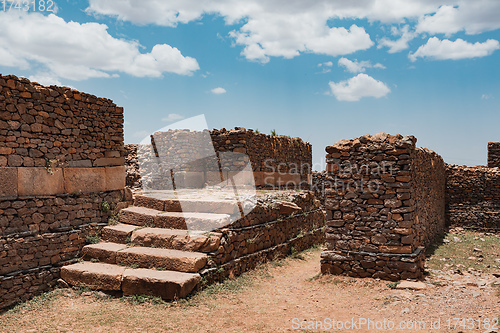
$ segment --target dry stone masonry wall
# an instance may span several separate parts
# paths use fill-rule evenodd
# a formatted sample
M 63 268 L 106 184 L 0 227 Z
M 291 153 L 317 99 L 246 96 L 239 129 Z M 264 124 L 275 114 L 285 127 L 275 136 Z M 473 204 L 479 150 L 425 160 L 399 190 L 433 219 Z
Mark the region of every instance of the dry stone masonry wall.
M 208 185 L 215 185 L 227 180 L 227 176 L 231 177 L 242 171 L 250 160 L 254 185 L 260 186 L 285 187 L 306 187 L 310 180 L 312 160 L 312 148 L 310 144 L 303 141 L 299 138 L 292 138 L 281 136 L 271 136 L 240 128 L 228 131 L 224 129 L 208 131 L 170 130 L 162 132 L 157 132 L 152 135 L 152 144 L 129 145 L 130 153 L 136 157 L 127 158 L 128 174 L 128 186 L 139 188 L 141 184 L 150 189 L 171 189 L 174 183 L 179 187 L 198 188 Z M 172 169 L 174 182 L 172 182 Z
M 500 142 L 489 142 L 488 145 L 488 166 L 489 168 L 500 167 Z
M 471 167 L 452 165 L 447 165 L 446 174 L 447 181 L 446 186 L 446 201 L 447 207 L 446 211 L 448 223 L 453 226 L 460 226 L 466 228 L 500 229 L 500 167 L 490 168 L 482 166 Z
M 444 163 L 440 156 L 433 152 L 415 147 L 416 139 L 412 136 L 390 135 L 379 133 L 373 136 L 366 135 L 352 140 L 343 140 L 327 148 L 327 177 L 323 174 L 322 182 L 328 182 L 325 191 L 325 205 L 327 212 L 327 251 L 323 252 L 321 262 L 322 272 L 363 277 L 371 276 L 377 278 L 393 280 L 421 277 L 423 271 L 424 257 L 423 248 L 437 235 L 443 232 L 445 226 L 444 213 Z
M 60 266 L 74 259 L 82 248 L 89 233 L 98 231 L 99 227 L 105 224 L 114 210 L 127 205 L 132 199 L 130 191 L 124 191 L 125 177 L 123 136 L 123 110 L 108 99 L 100 98 L 65 87 L 46 87 L 22 78 L 0 75 L 0 287 L 0 308 L 6 307 L 50 288 L 58 277 Z
M 280 194 L 270 194 L 258 200 L 254 209 L 246 216 L 221 229 L 215 231 L 222 233 L 221 243 L 218 249 L 210 255 L 211 259 L 206 269 L 201 272 L 207 282 L 220 281 L 228 277 L 237 276 L 243 272 L 254 268 L 261 263 L 283 257 L 294 251 L 301 251 L 324 241 L 325 227 L 325 215 L 319 202 L 311 191 L 303 191 L 296 193 L 285 192 Z

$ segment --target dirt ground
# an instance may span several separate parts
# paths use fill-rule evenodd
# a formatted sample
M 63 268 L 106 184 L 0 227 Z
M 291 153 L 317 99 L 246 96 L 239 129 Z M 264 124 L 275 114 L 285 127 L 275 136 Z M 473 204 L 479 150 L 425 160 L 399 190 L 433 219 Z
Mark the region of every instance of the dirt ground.
M 45 294 L 0 315 L 0 331 L 5 332 L 289 332 L 293 331 L 380 332 L 390 331 L 409 332 L 497 332 L 499 327 L 496 323 L 500 315 L 500 298 L 498 293 L 500 284 L 500 269 L 495 268 L 485 273 L 472 268 L 461 269 L 448 263 L 443 263 L 443 269 L 428 269 L 429 273 L 423 282 L 425 289 L 397 289 L 396 285 L 380 280 L 320 275 L 320 248 L 313 248 L 297 256 L 267 264 L 234 280 L 207 288 L 186 300 L 167 303 L 153 299 L 139 304 L 141 298 L 111 297 L 101 292 L 61 289 Z M 453 261 L 453 258 L 437 258 L 438 262 Z

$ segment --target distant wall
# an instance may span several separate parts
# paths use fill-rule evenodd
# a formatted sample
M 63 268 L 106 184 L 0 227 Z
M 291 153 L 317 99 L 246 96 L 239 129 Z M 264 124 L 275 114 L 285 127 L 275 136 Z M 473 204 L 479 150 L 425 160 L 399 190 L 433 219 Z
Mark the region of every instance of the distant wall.
M 131 200 L 131 194 L 124 190 L 125 180 L 123 133 L 123 110 L 108 99 L 100 98 L 65 87 L 46 87 L 22 78 L 0 75 L 0 287 L 0 309 L 48 289 L 58 279 L 60 266 L 76 257 L 83 246 L 88 232 L 98 232 L 99 226 L 105 224 L 115 208 L 126 206 L 126 202 Z
M 371 276 L 377 278 L 393 280 L 421 277 L 423 271 L 424 257 L 423 248 L 445 229 L 444 210 L 444 163 L 440 156 L 430 151 L 415 147 L 416 138 L 410 136 L 404 137 L 400 135 L 392 136 L 381 132 L 373 136 L 365 136 L 350 140 L 343 140 L 332 146 L 327 147 L 327 167 L 326 174 L 321 174 L 315 178 L 327 183 L 325 191 L 325 205 L 327 212 L 327 251 L 323 252 L 321 262 L 322 272 L 364 277 Z
M 500 167 L 500 142 L 489 142 L 488 145 L 488 167 L 491 168 L 496 167 Z
M 471 167 L 452 165 L 447 165 L 446 172 L 446 208 L 447 220 L 450 225 L 468 228 L 500 229 L 500 169 L 496 168 L 488 168 L 483 166 Z
M 131 157 L 127 157 L 129 185 L 137 187 L 143 184 L 146 188 L 167 189 L 172 187 L 172 183 L 170 170 L 174 170 L 174 181 L 177 187 L 202 187 L 206 184 L 213 185 L 226 181 L 227 176 L 232 177 L 241 172 L 250 160 L 253 180 L 256 186 L 286 187 L 284 186 L 307 188 L 310 179 L 312 160 L 312 146 L 298 138 L 265 135 L 240 128 L 228 131 L 224 129 L 208 131 L 171 130 L 163 132 L 157 132 L 152 135 L 152 144 L 128 146 Z

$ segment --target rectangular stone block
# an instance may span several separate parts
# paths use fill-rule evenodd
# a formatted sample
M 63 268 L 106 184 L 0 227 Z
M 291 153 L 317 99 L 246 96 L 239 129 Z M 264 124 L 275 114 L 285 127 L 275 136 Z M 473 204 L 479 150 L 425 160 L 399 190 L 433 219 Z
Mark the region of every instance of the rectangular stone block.
M 98 167 L 103 166 L 123 166 L 125 163 L 125 158 L 123 157 L 104 157 L 106 158 L 101 158 L 94 160 L 93 165 L 94 166 Z
M 77 161 L 70 161 L 68 162 L 68 166 L 72 168 L 80 167 L 84 167 L 91 168 L 92 166 L 92 161 L 90 160 L 79 160 Z
M 14 197 L 18 195 L 18 172 L 17 168 L 2 167 L 0 170 L 0 197 Z
M 64 185 L 65 193 L 74 193 L 97 192 L 106 191 L 106 172 L 105 168 L 64 168 Z
M 126 180 L 126 167 L 124 166 L 118 166 L 114 167 L 107 167 L 105 168 L 106 176 L 106 190 L 108 191 L 117 190 L 121 190 L 125 188 Z
M 52 195 L 65 193 L 63 174 L 63 169 L 59 168 L 52 168 L 50 171 L 43 167 L 22 167 L 18 169 L 18 196 L 45 195 Z

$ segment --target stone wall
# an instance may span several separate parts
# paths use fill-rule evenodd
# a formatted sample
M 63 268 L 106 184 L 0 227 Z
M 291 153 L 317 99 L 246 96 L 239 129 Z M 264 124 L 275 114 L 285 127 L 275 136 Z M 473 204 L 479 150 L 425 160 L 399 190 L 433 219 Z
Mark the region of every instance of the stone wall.
M 500 167 L 500 142 L 489 142 L 488 145 L 488 167 L 491 168 L 496 167 Z
M 471 167 L 452 165 L 447 165 L 446 172 L 447 183 L 446 184 L 446 211 L 448 223 L 453 226 L 460 226 L 466 228 L 500 229 L 500 168 L 489 168 L 482 166 Z
M 0 309 L 49 289 L 59 275 L 59 267 L 75 258 L 83 246 L 88 233 L 99 232 L 99 227 L 107 223 L 109 216 L 132 200 L 130 191 L 124 190 L 125 180 L 123 133 L 123 110 L 108 99 L 100 98 L 65 87 L 45 87 L 22 78 L 0 75 L 0 287 Z
M 207 282 L 220 281 L 228 277 L 236 276 L 247 270 L 254 268 L 261 263 L 288 255 L 291 251 L 301 251 L 324 241 L 325 215 L 319 202 L 309 190 L 296 193 L 269 194 L 266 198 L 259 199 L 254 209 L 246 216 L 219 230 L 214 231 L 222 233 L 221 244 L 216 252 L 210 253 L 209 268 L 205 269 L 202 274 Z
M 327 251 L 322 253 L 322 272 L 364 277 L 371 276 L 377 278 L 393 280 L 421 277 L 423 271 L 424 257 L 423 248 L 439 234 L 443 232 L 445 226 L 444 211 L 444 163 L 440 156 L 433 152 L 415 147 L 416 139 L 412 136 L 390 135 L 379 133 L 373 136 L 368 135 L 352 140 L 343 140 L 327 148 L 327 177 L 323 174 L 316 178 L 329 182 L 325 190 L 325 205 L 327 212 Z
M 312 146 L 298 138 L 265 135 L 241 128 L 228 131 L 224 129 L 209 131 L 171 130 L 163 132 L 157 132 L 152 135 L 152 144 L 143 144 L 136 146 L 129 145 L 130 154 L 138 156 L 127 158 L 129 186 L 137 187 L 141 182 L 147 189 L 171 189 L 174 183 L 177 187 L 199 188 L 208 185 L 217 185 L 243 171 L 250 160 L 252 181 L 256 186 L 269 186 L 281 188 L 286 186 L 293 187 L 303 186 L 309 183 L 310 179 L 312 160 Z

